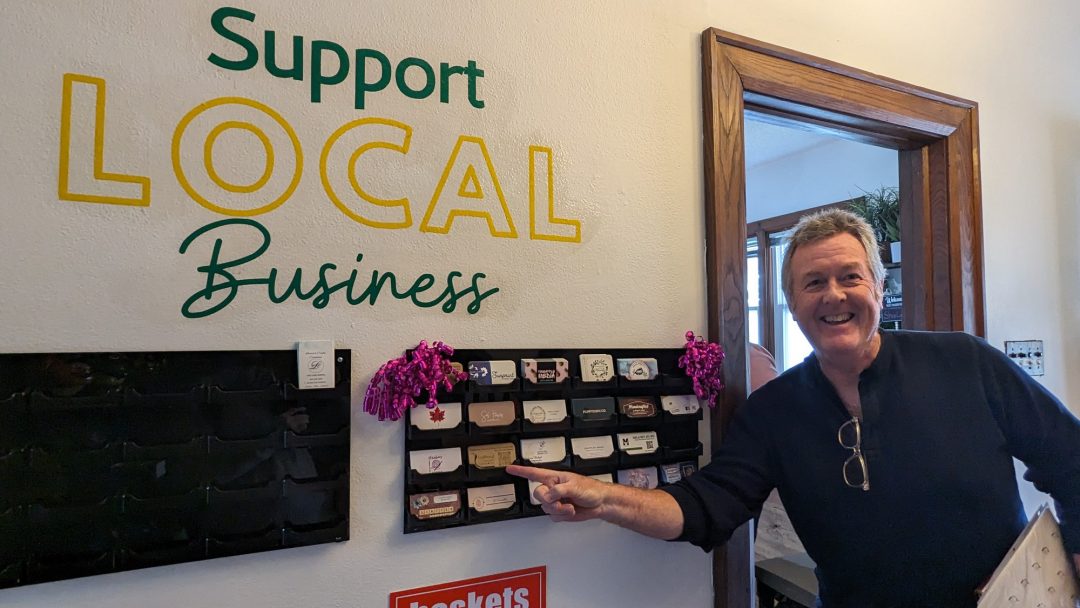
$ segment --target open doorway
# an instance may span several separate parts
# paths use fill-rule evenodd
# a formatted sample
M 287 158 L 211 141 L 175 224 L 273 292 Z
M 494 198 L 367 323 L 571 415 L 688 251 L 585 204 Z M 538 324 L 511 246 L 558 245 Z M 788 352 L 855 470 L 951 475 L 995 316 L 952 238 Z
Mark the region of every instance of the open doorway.
M 772 355 L 778 374 L 798 364 L 811 353 L 811 346 L 796 324 L 782 290 L 780 274 L 790 232 L 803 215 L 827 208 L 843 208 L 860 214 L 873 225 L 881 240 L 899 241 L 899 157 L 895 150 L 843 139 L 814 131 L 773 124 L 747 116 L 744 121 L 746 182 L 746 244 L 747 336 L 752 348 L 763 348 Z M 758 520 L 754 549 L 760 606 L 789 606 L 812 605 L 818 589 L 812 562 L 800 541 L 775 489 L 764 503 Z M 897 283 L 903 257 L 888 246 L 882 258 L 887 267 L 889 300 L 882 309 L 882 326 L 888 330 L 902 327 L 902 294 Z M 764 384 L 760 366 L 751 366 L 751 388 Z
M 886 264 L 888 298 L 882 311 L 882 326 L 888 329 L 902 328 L 901 255 L 899 245 L 899 182 L 898 155 L 895 150 L 848 140 L 812 131 L 768 123 L 749 115 L 745 120 L 747 253 L 747 333 L 749 342 L 764 347 L 775 359 L 777 371 L 782 372 L 802 361 L 810 352 L 810 346 L 792 318 L 781 287 L 780 268 L 787 246 L 787 237 L 794 225 L 804 214 L 831 207 L 845 208 L 863 215 L 876 228 L 882 243 L 893 242 L 894 246 L 883 246 L 883 260 Z
M 726 352 L 723 399 L 710 420 L 712 445 L 720 445 L 735 412 L 745 403 L 748 391 L 748 334 L 746 278 L 747 231 L 744 112 L 765 117 L 776 124 L 791 123 L 820 132 L 898 150 L 899 188 L 903 250 L 903 327 L 912 329 L 955 330 L 984 335 L 981 208 L 978 166 L 978 112 L 976 103 L 716 29 L 707 29 L 702 35 L 703 111 L 705 182 L 707 313 L 710 340 L 719 342 Z M 742 528 L 713 553 L 714 606 L 748 608 L 754 604 L 753 548 L 749 526 Z

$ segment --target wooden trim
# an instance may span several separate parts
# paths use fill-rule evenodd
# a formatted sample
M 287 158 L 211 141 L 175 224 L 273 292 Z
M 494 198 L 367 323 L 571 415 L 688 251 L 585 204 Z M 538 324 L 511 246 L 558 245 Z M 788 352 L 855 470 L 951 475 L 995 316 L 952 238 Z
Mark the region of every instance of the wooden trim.
M 713 36 L 720 43 L 735 47 L 786 60 L 792 63 L 813 67 L 889 89 L 904 92 L 931 100 L 967 108 L 973 108 L 977 105 L 972 101 L 938 92 L 817 57 L 742 36 L 715 28 L 709 28 L 704 34 Z
M 836 113 L 750 93 L 745 95 L 746 117 L 754 120 L 788 128 L 796 128 L 820 134 L 898 150 L 915 149 L 934 140 L 932 136 L 924 136 L 921 144 L 910 133 L 906 134 L 898 129 L 883 130 L 871 121 L 862 120 Z
M 953 134 L 947 139 L 948 153 L 950 219 L 953 223 L 950 232 L 950 261 L 952 269 L 949 283 L 957 288 L 953 288 L 953 328 L 961 328 L 981 336 L 985 334 L 985 326 L 983 292 L 981 206 L 980 180 L 978 170 L 977 129 L 977 107 L 964 118 Z
M 712 93 L 705 101 L 709 110 L 705 129 L 712 135 L 704 138 L 705 157 L 715 159 L 717 165 L 706 182 L 706 198 L 720 198 L 734 203 L 707 209 L 706 240 L 714 245 L 707 250 L 707 284 L 709 292 L 709 336 L 710 340 L 745 339 L 745 297 L 743 287 L 745 280 L 745 191 L 742 88 L 738 75 L 722 54 L 712 57 L 706 68 L 707 89 Z M 726 350 L 729 364 L 725 366 L 726 392 L 745 392 L 747 384 L 745 345 Z M 738 237 L 720 239 L 720 235 Z
M 952 248 L 969 246 L 972 235 L 972 229 L 969 218 L 965 218 L 960 212 L 961 201 L 971 196 L 972 181 L 970 173 L 971 167 L 963 164 L 949 162 L 948 168 L 949 240 Z M 952 136 L 946 139 L 946 152 L 951 159 L 962 154 L 971 147 L 970 126 L 969 121 L 964 121 Z M 951 308 L 953 314 L 952 325 L 963 325 L 973 321 L 973 312 L 961 289 L 952 290 Z M 965 283 L 970 273 L 970 259 L 949 255 L 950 284 Z
M 971 260 L 968 266 L 969 273 L 967 277 L 968 285 L 964 290 L 973 315 L 970 331 L 975 335 L 985 338 L 986 330 L 984 277 L 984 243 L 981 177 L 981 161 L 979 147 L 979 113 L 977 105 L 973 105 L 970 112 L 969 130 L 970 134 L 969 148 L 971 189 L 969 201 L 960 201 L 960 214 L 970 221 L 970 237 L 967 242 L 967 247 L 959 250 L 955 254 Z
M 932 306 L 926 309 L 926 330 L 948 330 L 954 321 L 951 309 L 954 301 L 952 296 L 953 286 L 951 280 L 949 259 L 950 255 L 951 223 L 950 204 L 948 190 L 948 178 L 946 141 L 942 140 L 925 147 L 928 167 L 922 178 L 930 195 L 928 211 L 929 216 L 923 220 L 931 228 L 932 254 L 926 262 L 928 275 L 931 279 L 928 285 L 932 291 Z
M 910 93 L 888 89 L 810 66 L 793 64 L 785 60 L 740 49 L 727 49 L 727 56 L 737 71 L 746 89 L 766 98 L 776 98 L 793 102 L 808 108 L 817 108 L 824 116 L 845 122 L 849 120 L 860 125 L 884 123 L 889 131 L 908 136 L 948 136 L 968 113 L 968 109 L 926 100 Z
M 772 250 L 769 244 L 769 233 L 757 227 L 754 231 L 757 238 L 757 268 L 758 320 L 760 324 L 758 331 L 761 337 L 761 346 L 771 353 L 777 352 L 777 324 L 773 323 L 772 316 L 777 304 L 777 296 L 770 281 L 773 271 Z M 750 234 L 752 224 L 746 226 L 746 233 Z
M 933 281 L 931 260 L 934 254 L 934 233 L 931 223 L 931 195 L 928 181 L 925 177 L 929 172 L 928 149 L 921 149 L 899 152 L 901 182 L 899 183 L 902 238 L 903 248 L 901 270 L 904 303 L 902 322 L 903 327 L 929 328 L 927 311 L 933 309 L 935 290 L 931 288 Z
M 903 270 L 905 327 L 984 333 L 981 203 L 978 152 L 978 116 L 976 103 L 723 31 L 710 28 L 703 33 L 702 42 L 708 319 L 710 339 L 718 340 L 726 352 L 723 401 L 711 418 L 712 443 L 719 446 L 733 414 L 745 402 L 748 370 L 745 319 L 745 175 L 743 141 L 744 109 L 775 122 L 797 122 L 807 128 L 902 150 L 899 164 L 903 221 L 901 239 L 905 244 Z M 713 552 L 714 607 L 751 608 L 753 600 L 752 545 L 747 552 L 747 535 L 739 531 L 724 548 Z
M 908 129 L 890 127 L 884 128 L 873 121 L 775 98 L 748 92 L 744 98 L 747 115 L 780 126 L 802 125 L 804 129 L 827 135 L 839 137 L 868 144 L 897 149 L 915 149 L 935 140 L 933 136 L 919 134 Z
M 836 208 L 844 208 L 860 198 L 856 198 L 827 204 L 811 208 L 804 209 L 781 215 L 768 218 L 747 224 L 747 234 L 754 233 L 763 231 L 769 234 L 774 234 L 792 228 L 803 216 L 825 210 Z
M 705 185 L 706 200 L 732 201 L 727 205 L 706 205 L 706 273 L 708 296 L 709 339 L 724 344 L 726 356 L 723 371 L 725 387 L 718 407 L 710 417 L 710 432 L 715 446 L 721 441 L 737 407 L 744 401 L 747 393 L 749 368 L 747 346 L 745 284 L 745 250 L 746 236 L 743 119 L 743 88 L 739 75 L 713 37 L 705 36 L 703 40 L 704 156 L 707 165 Z M 735 532 L 727 543 L 713 551 L 713 586 L 715 606 L 748 606 L 749 598 L 753 596 L 752 539 L 746 525 Z

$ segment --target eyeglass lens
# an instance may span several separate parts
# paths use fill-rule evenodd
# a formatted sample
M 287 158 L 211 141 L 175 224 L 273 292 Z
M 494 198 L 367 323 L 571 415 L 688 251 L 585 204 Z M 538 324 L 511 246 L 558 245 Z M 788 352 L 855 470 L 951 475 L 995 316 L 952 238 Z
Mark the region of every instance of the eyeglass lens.
M 845 482 L 852 487 L 861 487 L 868 490 L 868 473 L 865 458 L 860 454 L 854 454 L 845 461 L 843 472 Z
M 843 424 L 838 431 L 838 438 L 839 442 L 844 448 L 853 450 L 861 447 L 861 429 L 857 418 L 853 418 Z

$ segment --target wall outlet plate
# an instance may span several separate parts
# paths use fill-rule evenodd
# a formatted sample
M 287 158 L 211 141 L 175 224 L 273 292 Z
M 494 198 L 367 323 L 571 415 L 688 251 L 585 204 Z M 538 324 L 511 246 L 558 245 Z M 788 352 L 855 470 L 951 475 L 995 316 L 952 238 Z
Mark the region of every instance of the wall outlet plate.
M 1040 376 L 1044 375 L 1044 353 L 1042 340 L 1026 340 L 1022 341 L 1005 341 L 1005 353 L 1012 361 L 1016 363 L 1031 376 Z

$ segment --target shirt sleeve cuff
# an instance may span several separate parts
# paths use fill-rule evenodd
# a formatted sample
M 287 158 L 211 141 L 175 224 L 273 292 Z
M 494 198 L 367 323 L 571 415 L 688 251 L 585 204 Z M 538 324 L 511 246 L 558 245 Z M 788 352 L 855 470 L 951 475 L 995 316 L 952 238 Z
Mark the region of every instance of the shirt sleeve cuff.
M 707 551 L 711 550 L 712 546 L 707 546 L 708 530 L 705 523 L 707 520 L 705 511 L 698 497 L 682 482 L 662 487 L 658 490 L 668 493 L 675 499 L 683 514 L 683 528 L 682 533 L 671 541 L 689 542 Z

